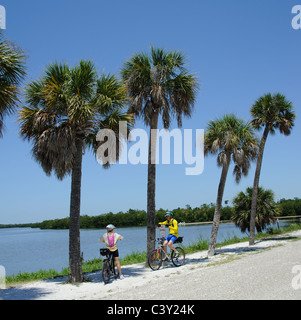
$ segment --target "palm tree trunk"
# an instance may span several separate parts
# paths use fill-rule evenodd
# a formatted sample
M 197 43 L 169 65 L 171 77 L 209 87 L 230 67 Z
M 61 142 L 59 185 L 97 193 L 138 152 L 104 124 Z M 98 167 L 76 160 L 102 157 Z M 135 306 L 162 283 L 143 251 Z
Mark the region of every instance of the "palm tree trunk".
M 219 184 L 217 197 L 215 210 L 212 228 L 211 234 L 210 243 L 208 254 L 208 257 L 212 257 L 215 253 L 216 243 L 219 225 L 220 223 L 220 219 L 222 204 L 223 195 L 228 172 L 230 163 L 230 155 L 227 155 L 227 158 L 226 163 L 223 167 Z
M 82 138 L 76 137 L 76 150 L 74 161 L 72 173 L 71 190 L 70 213 L 69 240 L 69 279 L 71 283 L 82 282 L 82 267 L 80 245 L 80 211 L 81 189 L 82 162 L 82 154 L 83 142 Z
M 155 112 L 152 116 L 150 130 L 149 146 L 148 167 L 148 174 L 147 197 L 147 258 L 151 251 L 155 248 L 155 234 L 156 230 L 155 221 L 155 199 L 156 177 L 156 152 L 157 134 L 158 116 L 158 112 Z
M 251 208 L 250 225 L 249 245 L 254 245 L 255 241 L 255 225 L 257 209 L 258 188 L 261 169 L 263 157 L 263 154 L 265 145 L 270 129 L 269 125 L 266 125 L 260 144 L 257 158 L 257 162 L 254 180 L 252 198 Z

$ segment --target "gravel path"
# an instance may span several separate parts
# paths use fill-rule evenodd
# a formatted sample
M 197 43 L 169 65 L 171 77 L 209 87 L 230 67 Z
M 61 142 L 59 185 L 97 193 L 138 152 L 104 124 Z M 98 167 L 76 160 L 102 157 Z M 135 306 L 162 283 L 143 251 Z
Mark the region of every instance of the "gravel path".
M 299 290 L 295 290 L 292 285 L 292 279 L 298 274 L 293 274 L 292 270 L 294 266 L 299 265 L 301 270 L 301 241 L 294 241 L 278 247 L 257 252 L 245 254 L 229 258 L 228 263 L 218 263 L 212 266 L 203 267 L 199 265 L 192 266 L 184 272 L 174 270 L 170 270 L 170 273 L 153 281 L 150 281 L 148 286 L 143 286 L 127 292 L 118 292 L 104 298 L 109 299 L 159 299 L 167 296 L 169 300 L 179 299 L 183 300 L 192 299 L 198 300 L 205 299 L 227 299 L 232 300 L 243 299 L 290 299 L 301 300 L 301 276 L 299 273 Z
M 257 242 L 254 247 L 249 247 L 247 243 L 241 243 L 224 247 L 212 258 L 208 259 L 205 251 L 187 256 L 187 262 L 184 266 L 176 268 L 169 264 L 157 271 L 152 271 L 140 264 L 123 267 L 124 280 L 115 280 L 105 286 L 101 280 L 100 272 L 91 273 L 85 277 L 91 281 L 83 283 L 78 286 L 63 283 L 67 278 L 62 278 L 29 283 L 21 286 L 0 291 L 0 299 L 9 300 L 22 299 L 26 300 L 43 299 L 91 299 L 114 300 L 160 300 L 164 297 L 168 297 L 168 300 L 235 299 L 288 299 L 301 300 L 301 230 L 280 239 Z M 297 238 L 292 240 L 291 237 Z

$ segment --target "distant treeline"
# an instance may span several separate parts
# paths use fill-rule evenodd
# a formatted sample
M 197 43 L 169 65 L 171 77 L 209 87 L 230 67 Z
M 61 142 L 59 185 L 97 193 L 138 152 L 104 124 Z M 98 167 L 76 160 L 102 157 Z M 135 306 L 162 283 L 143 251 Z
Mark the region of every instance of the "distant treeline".
M 279 207 L 280 205 L 281 212 L 281 216 L 301 216 L 301 199 L 299 198 L 296 198 L 292 199 L 281 199 L 278 203 Z
M 113 214 L 112 212 L 96 216 L 91 216 L 85 215 L 81 216 L 80 225 L 81 229 L 103 229 L 109 224 L 113 224 L 118 227 L 147 226 L 147 216 L 146 211 L 130 209 L 128 212 L 120 212 Z M 179 222 L 191 223 L 192 222 L 209 222 L 213 220 L 215 205 L 213 204 L 208 205 L 204 204 L 199 207 L 193 208 L 188 205 L 184 208 L 179 208 L 172 210 L 175 219 Z M 69 218 L 64 218 L 62 219 L 46 220 L 40 223 L 20 224 L 0 225 L 0 228 L 19 227 L 27 227 L 45 229 L 69 229 Z M 293 199 L 281 199 L 277 204 L 279 205 L 281 212 L 281 216 L 301 216 L 301 199 L 297 198 Z M 231 220 L 232 212 L 232 207 L 228 206 L 222 207 L 221 220 Z M 156 222 L 161 222 L 165 220 L 164 216 L 168 209 L 159 209 L 156 213 Z

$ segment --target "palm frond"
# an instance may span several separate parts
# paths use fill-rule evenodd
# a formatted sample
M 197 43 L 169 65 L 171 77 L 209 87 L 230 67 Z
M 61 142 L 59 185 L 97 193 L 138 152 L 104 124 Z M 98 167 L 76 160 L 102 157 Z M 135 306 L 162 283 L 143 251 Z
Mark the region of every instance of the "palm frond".
M 256 227 L 258 232 L 262 230 L 271 223 L 274 223 L 276 219 L 280 212 L 274 200 L 274 194 L 272 190 L 266 190 L 261 187 L 258 188 L 257 208 L 256 221 Z M 240 227 L 242 232 L 250 231 L 250 220 L 253 188 L 248 187 L 245 192 L 240 192 L 233 200 L 233 212 L 232 219 L 236 226 Z
M 89 61 L 81 61 L 76 67 L 70 68 L 65 64 L 55 63 L 47 67 L 43 77 L 28 84 L 25 91 L 26 105 L 22 107 L 19 114 L 20 128 L 20 133 L 22 137 L 33 142 L 32 150 L 35 160 L 40 163 L 47 176 L 54 172 L 59 179 L 71 173 L 75 156 L 77 139 L 81 139 L 96 150 L 96 135 L 99 130 L 106 127 L 115 131 L 119 120 L 128 121 L 128 131 L 132 125 L 132 116 L 120 111 L 126 100 L 126 92 L 122 83 L 114 76 L 104 74 L 98 79 L 93 63 Z
M 19 86 L 24 78 L 25 76 L 25 56 L 22 50 L 18 49 L 15 45 L 5 39 L 1 33 L 0 36 L 0 138 L 2 137 L 3 133 L 2 133 L 4 125 L 4 117 L 13 113 L 20 102 L 19 97 L 20 92 L 19 90 Z
M 95 105 L 99 113 L 103 114 L 112 112 L 114 109 L 123 107 L 127 101 L 126 93 L 126 89 L 122 82 L 113 75 L 108 75 L 102 74 L 100 78 L 97 81 L 97 86 L 96 93 L 93 104 Z
M 240 181 L 242 175 L 247 176 L 251 161 L 255 160 L 257 155 L 259 142 L 250 123 L 244 121 L 231 114 L 228 114 L 221 118 L 209 122 L 205 131 L 204 144 L 205 155 L 218 153 L 217 162 L 218 166 L 225 166 L 227 163 L 228 155 L 232 155 L 232 159 L 235 164 L 233 173 L 236 179 L 236 183 Z
M 268 126 L 271 134 L 275 134 L 275 133 L 278 128 L 280 132 L 288 136 L 291 132 L 291 131 L 294 126 L 294 122 L 296 115 L 293 109 L 293 105 L 291 101 L 287 100 L 285 96 L 279 93 L 273 94 L 269 93 L 257 99 L 251 108 L 251 114 L 253 118 L 251 123 L 253 127 L 257 130 L 264 126 Z
M 150 55 L 142 54 L 138 54 L 132 57 L 129 61 L 125 63 L 121 73 L 126 86 L 129 97 L 129 112 L 133 113 L 135 116 L 143 119 L 146 125 L 150 125 L 150 121 L 153 114 L 157 112 L 161 114 L 163 122 L 164 128 L 169 128 L 172 117 L 176 117 L 179 127 L 182 123 L 182 116 L 190 117 L 195 100 L 198 87 L 197 78 L 189 73 L 184 67 L 185 62 L 184 55 L 178 51 L 168 52 L 161 48 L 155 48 L 151 47 Z
M 134 123 L 134 119 L 132 115 L 122 111 L 121 109 L 117 109 L 110 114 L 106 116 L 103 120 L 98 122 L 98 132 L 95 136 L 95 131 L 93 136 L 89 136 L 86 142 L 90 147 L 92 147 L 98 161 L 102 163 L 105 168 L 109 168 L 112 163 L 114 164 L 118 161 L 120 154 L 122 141 L 126 140 L 132 128 Z M 123 133 L 122 122 L 126 127 Z

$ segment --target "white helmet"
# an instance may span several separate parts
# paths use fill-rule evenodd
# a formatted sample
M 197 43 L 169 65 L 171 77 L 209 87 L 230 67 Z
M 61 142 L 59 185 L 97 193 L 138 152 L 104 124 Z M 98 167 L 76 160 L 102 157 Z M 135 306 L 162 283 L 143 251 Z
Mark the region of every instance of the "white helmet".
M 107 232 L 111 232 L 114 228 L 115 230 L 115 226 L 111 224 L 110 224 L 106 226 Z

